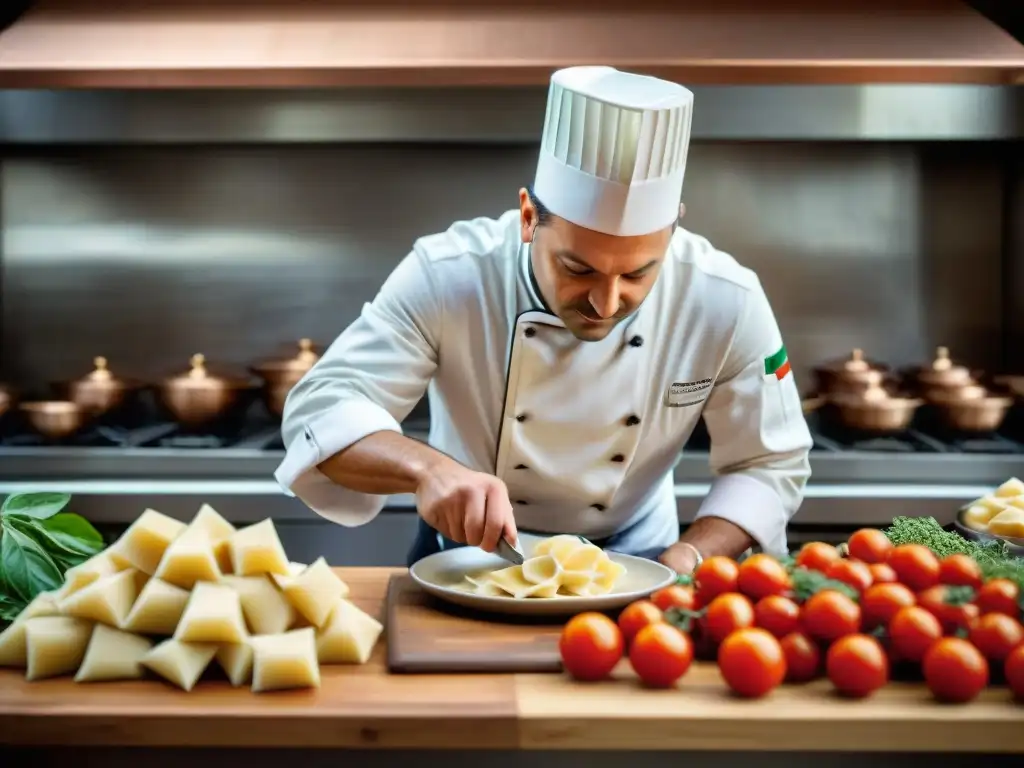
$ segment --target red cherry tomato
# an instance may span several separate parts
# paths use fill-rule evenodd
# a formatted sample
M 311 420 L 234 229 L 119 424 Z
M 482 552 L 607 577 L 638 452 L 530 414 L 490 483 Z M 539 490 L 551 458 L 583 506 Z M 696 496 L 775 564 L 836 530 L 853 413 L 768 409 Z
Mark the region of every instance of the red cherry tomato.
M 663 622 L 663 613 L 654 603 L 648 600 L 639 600 L 629 604 L 623 609 L 618 618 L 618 626 L 622 633 L 626 643 L 630 643 L 639 631 L 650 624 Z
M 942 585 L 937 585 L 918 593 L 917 598 L 917 604 L 931 612 L 940 622 L 946 634 L 952 634 L 961 629 L 966 629 L 979 613 L 978 607 L 974 603 L 956 601 L 950 591 L 952 588 Z
M 1017 646 L 1007 657 L 1004 664 L 1004 675 L 1008 686 L 1015 697 L 1019 700 L 1024 701 L 1024 644 Z
M 887 683 L 889 675 L 889 666 L 887 657 L 880 643 L 873 637 L 862 634 L 852 634 L 841 638 L 830 646 L 827 653 L 826 662 L 827 675 L 841 695 L 857 698 L 866 697 Z
M 831 563 L 825 572 L 826 577 L 845 583 L 850 586 L 859 593 L 863 593 L 872 583 L 872 577 L 871 572 L 867 565 L 861 561 L 849 559 L 842 559 Z
M 1021 613 L 1019 604 L 1020 594 L 1018 586 L 1012 581 L 1002 578 L 996 578 L 987 582 L 978 589 L 975 600 L 982 614 L 995 612 L 1002 613 L 1016 619 L 1020 618 Z
M 806 682 L 815 678 L 819 673 L 821 662 L 821 653 L 816 643 L 801 632 L 794 632 L 787 635 L 779 641 L 784 653 L 786 664 L 786 670 L 785 681 L 795 683 Z
M 898 658 L 905 661 L 920 662 L 930 647 L 942 637 L 942 627 L 938 619 L 924 608 L 915 605 L 902 608 L 898 611 L 889 624 L 889 637 L 892 648 Z
M 712 556 L 703 561 L 694 574 L 697 598 L 702 605 L 709 605 L 712 600 L 719 595 L 737 591 L 737 586 L 739 567 L 735 561 L 729 558 L 720 556 Z
M 980 567 L 974 559 L 964 554 L 953 554 L 940 560 L 939 583 L 951 586 L 968 586 L 976 589 L 980 587 L 983 581 Z
M 814 639 L 832 643 L 839 638 L 859 631 L 861 620 L 861 611 L 859 605 L 846 595 L 834 590 L 824 590 L 811 596 L 804 604 L 802 612 L 802 625 L 805 632 Z
M 629 655 L 630 664 L 643 683 L 649 687 L 662 688 L 670 687 L 686 673 L 693 660 L 693 644 L 688 636 L 669 624 L 662 623 L 648 625 L 640 630 L 630 646 Z
M 608 677 L 623 655 L 624 639 L 618 626 L 608 617 L 598 613 L 585 613 L 573 617 L 564 627 L 560 637 L 559 649 L 563 664 L 567 672 L 576 679 L 586 681 L 596 681 Z
M 865 630 L 871 630 L 878 626 L 887 627 L 897 612 L 902 608 L 916 604 L 916 598 L 913 592 L 903 584 L 897 583 L 881 583 L 873 585 L 866 590 L 861 597 L 862 625 Z
M 739 565 L 737 584 L 738 590 L 754 601 L 773 595 L 780 595 L 788 591 L 790 587 L 790 579 L 785 567 L 777 560 L 769 555 L 761 553 L 750 556 Z
M 990 662 L 1003 663 L 1012 650 L 1024 642 L 1024 627 L 1015 619 L 1000 613 L 990 613 L 984 615 L 972 622 L 969 633 L 969 640 Z
M 850 556 L 867 564 L 884 563 L 894 546 L 890 540 L 881 530 L 873 529 L 862 529 L 855 532 L 849 539 L 847 544 Z
M 778 595 L 771 595 L 760 600 L 754 605 L 755 625 L 765 629 L 776 637 L 781 638 L 791 633 L 798 631 L 800 627 L 800 608 L 792 599 Z
M 940 568 L 939 560 L 933 552 L 925 546 L 917 544 L 905 544 L 896 547 L 890 552 L 887 562 L 896 573 L 899 580 L 917 593 L 938 583 Z
M 702 628 L 714 642 L 720 643 L 737 630 L 753 626 L 755 621 L 754 608 L 749 599 L 740 593 L 725 593 L 717 597 L 708 605 L 702 621 Z
M 694 589 L 690 586 L 678 585 L 673 585 L 659 590 L 652 595 L 650 599 L 659 609 L 666 612 L 671 609 L 696 610 L 698 605 Z
M 961 703 L 972 700 L 987 686 L 989 678 L 988 664 L 981 652 L 966 640 L 948 636 L 936 642 L 923 657 L 922 668 L 926 683 L 935 697 L 943 701 Z
M 868 565 L 872 575 L 873 584 L 888 583 L 893 583 L 899 581 L 895 572 L 887 563 L 876 563 Z
M 824 573 L 830 564 L 841 557 L 836 547 L 823 542 L 809 542 L 802 547 L 795 558 L 795 564 L 800 567 Z
M 718 664 L 720 671 L 728 686 L 739 695 L 752 698 L 766 695 L 783 681 L 785 674 L 785 656 L 779 641 L 766 630 L 752 627 L 735 631 L 725 639 L 719 647 Z

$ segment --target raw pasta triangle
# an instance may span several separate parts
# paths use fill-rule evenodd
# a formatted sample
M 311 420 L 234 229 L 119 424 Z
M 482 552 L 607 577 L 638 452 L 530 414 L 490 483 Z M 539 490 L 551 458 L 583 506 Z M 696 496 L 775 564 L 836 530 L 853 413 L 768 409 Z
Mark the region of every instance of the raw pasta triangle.
M 1024 510 L 1016 507 L 1008 507 L 989 520 L 988 525 L 988 532 L 995 535 L 1013 538 L 1024 538 Z
M 478 595 L 510 597 L 514 599 L 539 598 L 555 598 L 561 596 L 597 596 L 609 593 L 625 572 L 625 567 L 609 558 L 608 554 L 598 547 L 575 536 L 561 535 L 543 540 L 535 546 L 531 557 L 522 564 L 475 576 L 467 576 L 465 588 Z

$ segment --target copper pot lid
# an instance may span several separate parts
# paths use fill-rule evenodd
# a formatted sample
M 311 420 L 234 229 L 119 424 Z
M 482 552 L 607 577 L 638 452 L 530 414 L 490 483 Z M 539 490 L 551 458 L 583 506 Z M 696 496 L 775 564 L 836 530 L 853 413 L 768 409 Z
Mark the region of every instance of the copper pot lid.
M 122 389 L 136 386 L 135 382 L 117 377 L 109 369 L 108 359 L 102 356 L 98 356 L 93 359 L 94 370 L 73 382 L 74 385 L 87 387 L 93 389 Z
M 190 356 L 190 369 L 183 373 L 165 380 L 164 386 L 174 389 L 220 389 L 226 387 L 236 388 L 249 386 L 249 382 L 241 378 L 217 375 L 209 370 L 205 356 L 201 353 Z
M 921 401 L 915 398 L 893 393 L 880 383 L 872 383 L 859 392 L 835 395 L 832 399 L 837 405 L 844 407 L 890 409 L 917 406 Z
M 819 367 L 819 370 L 827 371 L 837 376 L 861 380 L 865 378 L 873 378 L 870 374 L 886 370 L 884 366 L 870 361 L 865 357 L 862 349 L 854 348 L 848 357 L 838 360 L 829 362 Z
M 936 357 L 930 364 L 919 369 L 917 376 L 921 382 L 942 386 L 966 386 L 974 383 L 971 370 L 965 366 L 957 364 L 951 359 L 948 347 L 941 346 L 936 349 Z
M 252 368 L 262 374 L 277 373 L 296 373 L 303 374 L 312 368 L 321 357 L 312 340 L 308 338 L 302 338 L 297 343 L 298 351 L 293 357 L 263 361 Z

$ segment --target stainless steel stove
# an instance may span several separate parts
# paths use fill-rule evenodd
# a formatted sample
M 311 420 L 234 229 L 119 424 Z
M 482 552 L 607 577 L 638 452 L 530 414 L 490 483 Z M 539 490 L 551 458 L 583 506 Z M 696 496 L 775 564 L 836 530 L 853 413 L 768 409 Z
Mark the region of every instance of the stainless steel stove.
M 272 478 L 284 452 L 278 424 L 258 414 L 233 430 L 207 434 L 187 433 L 169 423 L 150 423 L 132 428 L 106 425 L 57 444 L 10 425 L 0 435 L 0 496 L 14 491 L 37 489 L 62 490 L 74 494 L 76 510 L 98 523 L 122 527 L 149 506 L 186 519 L 203 503 L 208 501 L 236 524 L 272 517 L 315 551 L 319 538 L 342 536 L 337 526 L 328 526 L 301 503 L 285 495 Z M 930 515 L 948 524 L 958 508 L 1011 476 L 1024 474 L 1024 440 L 1012 433 L 974 437 L 942 435 L 934 431 L 913 430 L 899 436 L 871 437 L 840 431 L 813 416 L 810 421 L 815 440 L 812 456 L 813 477 L 802 508 L 791 528 L 791 539 L 824 538 L 829 530 L 837 537 L 857 526 L 886 524 L 896 515 Z M 365 529 L 344 529 L 343 538 L 331 546 L 351 548 L 340 562 L 400 563 L 399 549 L 383 557 L 378 551 L 387 537 L 409 538 L 414 521 L 414 499 L 410 496 L 391 496 L 384 514 Z M 688 443 L 675 470 L 677 503 L 681 521 L 691 520 L 712 479 L 708 466 L 708 435 L 700 429 Z M 416 414 L 402 426 L 408 435 L 426 440 L 430 423 Z M 365 547 L 378 555 L 363 555 Z

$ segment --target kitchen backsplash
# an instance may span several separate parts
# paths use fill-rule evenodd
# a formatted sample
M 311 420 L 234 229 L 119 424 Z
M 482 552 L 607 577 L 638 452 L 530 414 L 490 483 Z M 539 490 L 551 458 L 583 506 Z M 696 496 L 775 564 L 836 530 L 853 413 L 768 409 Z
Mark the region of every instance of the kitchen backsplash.
M 282 351 L 305 335 L 327 344 L 357 315 L 417 236 L 443 230 L 455 219 L 497 215 L 517 204 L 517 189 L 532 178 L 536 154 L 534 146 L 327 145 L 279 146 L 142 147 L 17 150 L 0 158 L 0 339 L 0 378 L 37 392 L 51 381 L 85 374 L 94 355 L 105 355 L 117 372 L 154 378 L 183 369 L 196 351 L 214 362 L 239 366 Z M 930 360 L 936 345 L 949 345 L 955 356 L 987 369 L 1001 368 L 1007 312 L 1003 302 L 1003 199 L 999 147 L 990 144 L 694 143 L 683 194 L 688 209 L 684 224 L 758 272 L 775 307 L 801 386 L 809 387 L 808 367 L 861 345 L 870 356 L 900 365 Z

